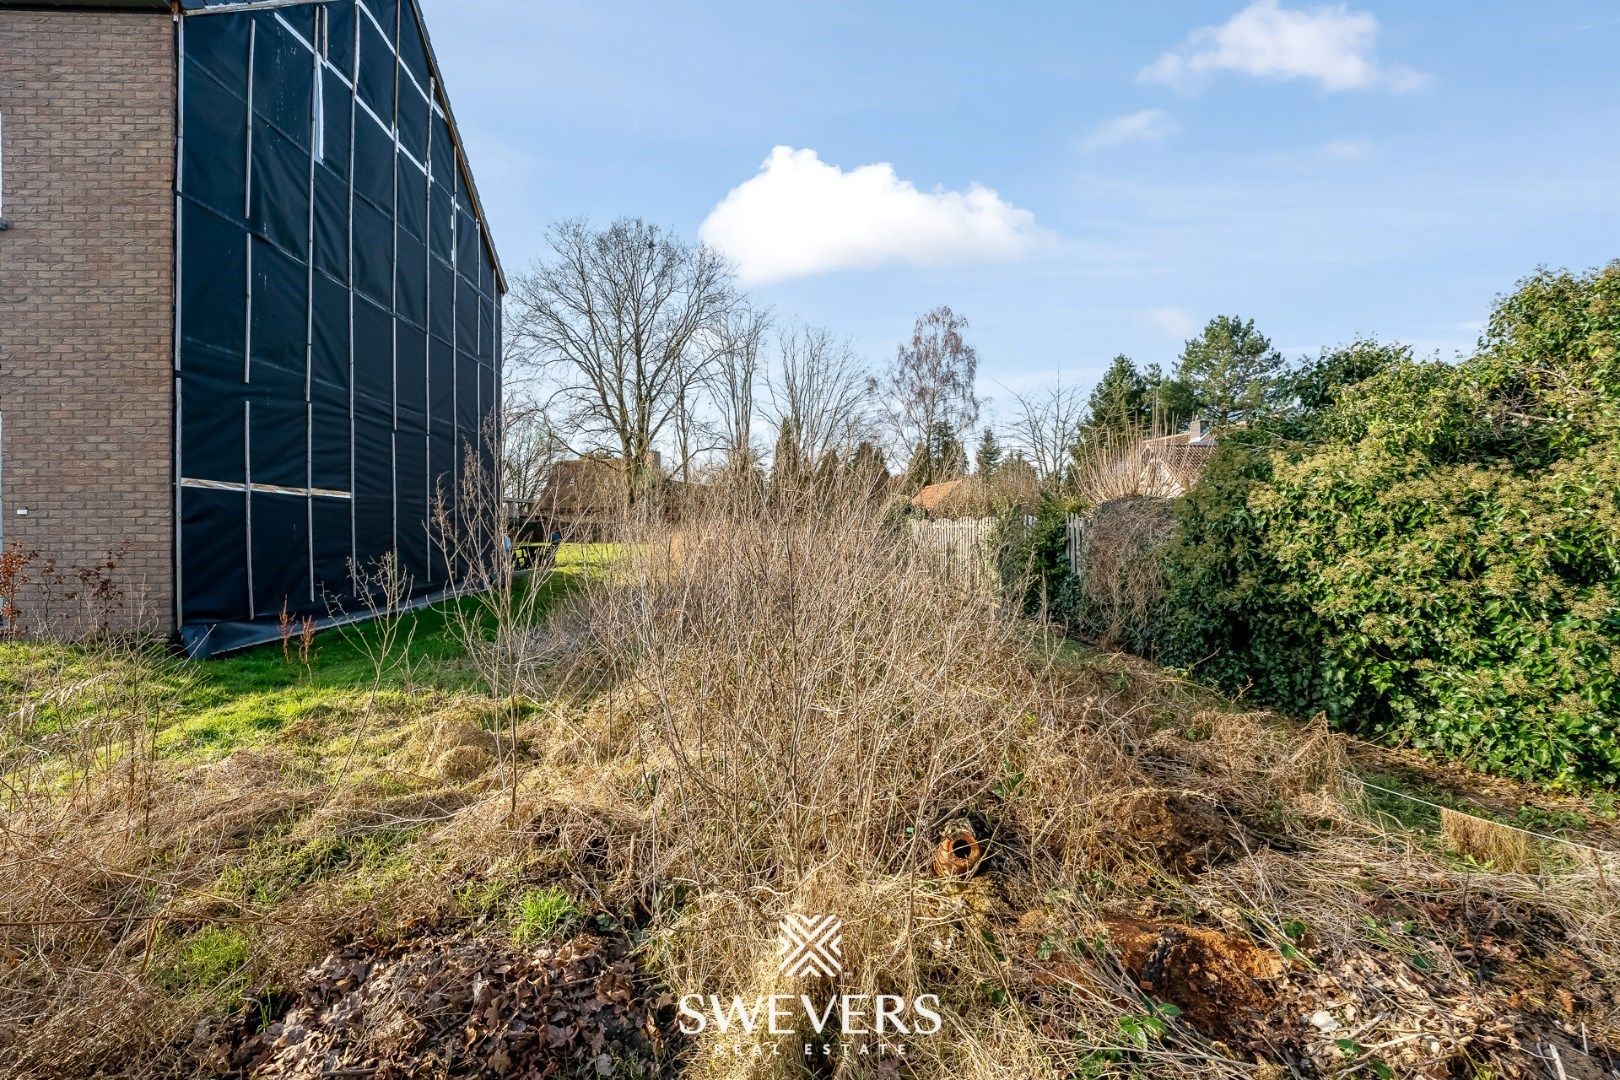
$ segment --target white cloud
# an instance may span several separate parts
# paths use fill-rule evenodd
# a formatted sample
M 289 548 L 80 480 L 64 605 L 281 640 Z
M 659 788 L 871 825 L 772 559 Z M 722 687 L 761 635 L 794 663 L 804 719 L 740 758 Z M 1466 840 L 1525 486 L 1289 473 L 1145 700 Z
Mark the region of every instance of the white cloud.
M 1265 160 L 1277 168 L 1292 171 L 1310 171 L 1351 165 L 1369 161 L 1378 155 L 1378 146 L 1366 140 L 1341 137 L 1313 147 L 1282 151 L 1269 155 Z
M 1155 143 L 1162 141 L 1179 131 L 1179 125 L 1170 114 L 1161 109 L 1151 108 L 1109 119 L 1100 124 L 1082 141 L 1081 146 L 1084 150 L 1097 150 L 1134 142 Z
M 1191 315 L 1181 308 L 1172 306 L 1161 306 L 1146 309 L 1142 314 L 1148 325 L 1170 338 L 1183 341 L 1191 337 L 1197 329 L 1197 324 Z
M 735 260 L 745 283 L 759 283 L 831 271 L 893 264 L 930 265 L 1018 258 L 1047 240 L 1031 212 L 1013 206 L 985 186 L 975 182 L 965 190 L 924 192 L 898 176 L 890 163 L 867 164 L 847 171 L 820 160 L 815 150 L 775 146 L 757 174 L 731 190 L 699 226 L 698 237 Z
M 1182 45 L 1159 56 L 1139 73 L 1139 81 L 1165 84 L 1188 92 L 1197 90 L 1212 74 L 1225 71 L 1278 80 L 1313 79 L 1326 91 L 1379 88 L 1399 93 L 1424 86 L 1431 77 L 1404 66 L 1379 64 L 1375 51 L 1381 24 L 1370 12 L 1353 12 L 1343 3 L 1307 10 L 1282 8 L 1276 0 L 1255 0 L 1222 25 L 1196 28 Z
M 1373 144 L 1365 140 L 1351 139 L 1336 139 L 1325 143 L 1318 151 L 1315 156 L 1317 160 L 1325 162 L 1350 162 L 1364 160 L 1372 156 L 1376 150 Z

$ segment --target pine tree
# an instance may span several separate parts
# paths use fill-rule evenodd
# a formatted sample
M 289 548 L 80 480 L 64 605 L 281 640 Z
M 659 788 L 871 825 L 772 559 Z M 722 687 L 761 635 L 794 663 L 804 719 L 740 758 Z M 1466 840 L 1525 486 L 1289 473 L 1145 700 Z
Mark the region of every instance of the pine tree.
M 857 446 L 845 465 L 847 482 L 852 489 L 863 493 L 868 497 L 881 493 L 889 478 L 886 463 L 881 450 L 868 441 L 863 440 Z
M 1185 380 L 1165 375 L 1158 363 L 1148 364 L 1144 374 L 1147 386 L 1147 414 L 1143 424 L 1143 428 L 1156 428 L 1162 432 L 1174 432 L 1195 416 L 1198 410 L 1193 389 Z
M 1282 381 L 1283 357 L 1256 328 L 1253 321 L 1231 316 L 1218 316 L 1210 321 L 1199 336 L 1187 341 L 1175 372 L 1175 378 L 1190 387 L 1194 406 L 1203 419 L 1216 427 L 1265 414 L 1275 403 Z
M 772 462 L 772 485 L 779 488 L 796 486 L 802 481 L 805 471 L 805 463 L 801 461 L 797 425 L 791 417 L 781 422 Z
M 1151 422 L 1151 401 L 1149 380 L 1137 369 L 1130 357 L 1120 354 L 1115 357 L 1110 366 L 1092 392 L 1088 401 L 1088 427 L 1095 431 L 1118 432 L 1139 430 Z
M 825 497 L 838 489 L 841 476 L 840 461 L 835 450 L 829 448 L 817 464 L 814 475 L 815 489 Z
M 994 476 L 1003 459 L 1003 451 L 992 428 L 985 427 L 975 452 L 975 464 L 977 475 L 982 479 L 989 479 Z
M 967 457 L 965 449 L 948 424 L 937 421 L 931 428 L 927 439 L 918 443 L 908 464 L 905 485 L 907 491 L 913 493 L 928 485 L 959 477 L 966 473 Z

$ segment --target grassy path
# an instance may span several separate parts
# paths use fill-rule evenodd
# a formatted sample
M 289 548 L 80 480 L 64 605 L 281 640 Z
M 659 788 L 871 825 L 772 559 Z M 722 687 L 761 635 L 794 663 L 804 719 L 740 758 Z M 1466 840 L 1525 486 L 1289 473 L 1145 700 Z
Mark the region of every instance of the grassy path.
M 215 660 L 199 662 L 50 643 L 0 642 L 0 702 L 7 702 L 0 737 L 0 770 L 6 753 L 28 743 L 48 750 L 54 738 L 82 728 L 104 713 L 138 712 L 157 729 L 158 746 L 165 756 L 222 756 L 239 747 L 262 745 L 302 724 L 326 727 L 361 710 L 377 684 L 376 706 L 417 712 L 424 701 L 478 692 L 449 623 L 447 604 L 473 605 L 465 598 L 427 607 L 401 616 L 400 639 L 410 641 L 404 664 L 379 678 L 369 654 L 375 652 L 381 630 L 375 623 L 359 623 L 318 632 L 306 663 L 299 661 L 299 643 L 265 645 Z M 579 584 L 606 557 L 606 545 L 562 545 L 553 571 L 538 583 L 546 607 Z

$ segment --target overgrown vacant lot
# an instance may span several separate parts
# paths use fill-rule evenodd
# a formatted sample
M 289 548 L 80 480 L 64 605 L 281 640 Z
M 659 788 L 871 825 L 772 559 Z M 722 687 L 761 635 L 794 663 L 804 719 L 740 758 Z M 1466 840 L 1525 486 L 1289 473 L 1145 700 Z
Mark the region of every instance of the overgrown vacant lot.
M 568 550 L 543 584 L 544 617 L 511 637 L 510 691 L 493 698 L 439 611 L 314 639 L 201 666 L 128 650 L 0 644 L 5 822 L 0 857 L 0 1061 L 15 1076 L 872 1076 L 927 1077 L 1277 1076 L 1590 1077 L 1612 1074 L 1620 1044 L 1620 959 L 1612 865 L 1502 833 L 1442 835 L 1345 771 L 1343 744 L 1325 731 L 1239 711 L 1138 661 L 1078 649 L 980 599 L 942 590 L 863 512 L 708 517 L 586 562 Z M 941 1030 L 772 1035 L 764 1024 L 683 1033 L 681 999 L 847 994 L 936 996 Z M 788 913 L 843 919 L 842 973 L 830 981 L 781 973 L 775 938 Z

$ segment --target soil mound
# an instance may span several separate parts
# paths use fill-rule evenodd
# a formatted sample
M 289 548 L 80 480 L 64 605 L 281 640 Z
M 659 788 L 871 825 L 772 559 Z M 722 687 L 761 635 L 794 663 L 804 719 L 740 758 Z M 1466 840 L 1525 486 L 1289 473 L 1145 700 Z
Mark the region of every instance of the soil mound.
M 359 942 L 333 952 L 307 974 L 295 996 L 253 1003 L 216 1045 L 216 1064 L 226 1075 L 283 1078 L 363 1076 L 384 1080 L 428 1080 L 452 1077 L 552 1077 L 630 1075 L 666 1057 L 664 1042 L 653 1016 L 652 993 L 618 943 L 584 934 L 558 946 L 526 953 L 479 941 L 427 935 L 385 946 Z M 282 1014 L 255 1032 L 267 1012 Z

